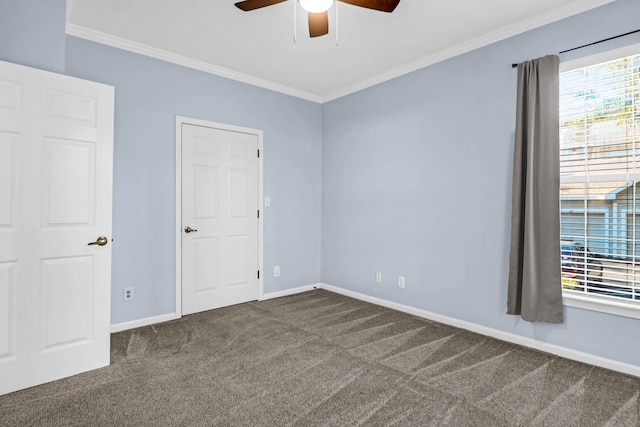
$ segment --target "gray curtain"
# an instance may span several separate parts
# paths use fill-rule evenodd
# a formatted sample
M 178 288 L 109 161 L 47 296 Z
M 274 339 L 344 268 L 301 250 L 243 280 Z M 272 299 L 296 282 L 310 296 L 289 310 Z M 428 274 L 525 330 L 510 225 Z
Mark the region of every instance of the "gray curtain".
M 519 315 L 527 321 L 557 323 L 563 323 L 560 254 L 559 183 L 559 57 L 554 55 L 518 64 L 517 108 L 512 193 L 512 214 L 507 313 Z

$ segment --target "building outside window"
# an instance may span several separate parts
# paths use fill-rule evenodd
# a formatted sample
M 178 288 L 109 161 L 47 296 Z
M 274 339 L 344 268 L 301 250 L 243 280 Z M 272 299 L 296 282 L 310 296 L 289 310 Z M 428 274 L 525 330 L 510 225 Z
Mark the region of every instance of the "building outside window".
M 603 305 L 624 305 L 640 314 L 640 47 L 631 47 L 633 54 L 585 65 L 562 72 L 560 76 L 560 203 L 562 271 L 563 294 L 565 298 L 588 299 Z

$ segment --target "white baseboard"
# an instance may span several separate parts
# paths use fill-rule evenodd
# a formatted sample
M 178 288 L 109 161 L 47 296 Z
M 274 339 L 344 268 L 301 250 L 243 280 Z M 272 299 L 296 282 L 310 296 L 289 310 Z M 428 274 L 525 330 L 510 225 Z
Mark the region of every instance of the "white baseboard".
M 174 320 L 181 317 L 175 313 L 170 313 L 166 314 L 157 316 L 134 320 L 134 321 L 123 322 L 111 325 L 111 333 L 121 332 L 122 331 L 150 325 L 164 322 Z
M 319 287 L 319 284 L 311 284 L 313 285 L 308 285 L 276 292 L 267 293 L 262 295 L 259 299 L 259 301 L 264 301 L 272 299 L 277 298 L 293 295 L 304 292 L 310 291 Z
M 464 329 L 487 336 L 549 353 L 572 360 L 640 377 L 640 366 L 632 365 L 568 348 L 503 331 L 424 310 L 351 291 L 319 282 L 315 287 L 396 310 L 441 323 Z
M 181 317 L 175 313 L 169 313 L 167 314 L 145 318 L 127 322 L 123 322 L 111 325 L 111 333 L 121 332 L 122 331 L 147 326 L 177 319 Z M 310 291 L 320 286 L 317 284 L 312 284 L 291 289 L 264 294 L 259 299 L 259 301 L 264 301 L 276 298 L 293 295 L 304 292 Z
M 572 360 L 640 377 L 640 367 L 560 346 L 492 328 L 398 303 L 348 290 L 324 283 L 318 283 L 280 291 L 263 294 L 258 300 L 263 301 L 293 295 L 317 289 L 322 289 L 374 304 L 410 314 L 430 320 L 467 330 L 504 341 L 539 350 Z M 111 325 L 111 332 L 113 333 L 172 320 L 179 318 L 174 312 L 168 314 L 131 321 Z

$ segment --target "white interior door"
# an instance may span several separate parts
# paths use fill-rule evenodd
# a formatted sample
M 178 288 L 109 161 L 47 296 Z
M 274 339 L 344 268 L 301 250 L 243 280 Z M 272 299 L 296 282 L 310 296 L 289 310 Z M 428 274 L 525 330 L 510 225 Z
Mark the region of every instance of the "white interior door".
M 113 113 L 113 88 L 103 85 L 0 61 L 0 394 L 6 393 L 108 365 L 110 350 L 110 300 Z M 104 245 L 91 245 L 101 235 Z
M 182 314 L 189 314 L 258 299 L 258 152 L 258 135 L 183 123 L 182 130 Z

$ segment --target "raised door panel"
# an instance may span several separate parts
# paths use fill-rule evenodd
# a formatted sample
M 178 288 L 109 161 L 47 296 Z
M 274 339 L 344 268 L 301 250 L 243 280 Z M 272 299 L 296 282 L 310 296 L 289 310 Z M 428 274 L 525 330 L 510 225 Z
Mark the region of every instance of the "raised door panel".
M 249 279 L 249 272 L 251 267 L 248 262 L 250 255 L 249 240 L 248 236 L 230 236 L 228 239 L 228 264 L 229 278 L 228 285 L 231 287 L 248 284 Z
M 42 260 L 41 269 L 41 311 L 41 350 L 46 351 L 58 350 L 63 347 L 88 342 L 92 339 L 92 331 L 91 326 L 92 320 L 94 269 L 92 256 L 49 259 Z
M 229 211 L 228 216 L 231 218 L 249 218 L 249 175 L 247 169 L 231 168 L 228 171 L 228 186 L 229 190 L 227 194 L 228 199 L 228 203 L 227 203 Z
M 16 161 L 16 149 L 15 147 L 16 135 L 4 132 L 0 132 L 0 202 L 0 230 L 14 227 L 15 207 L 15 202 L 17 188 L 16 171 L 15 163 Z
M 210 219 L 218 217 L 218 189 L 219 185 L 218 172 L 218 167 L 197 165 L 193 167 L 194 185 L 195 196 L 194 201 L 195 206 L 194 211 L 195 218 L 200 219 Z
M 195 289 L 196 294 L 213 291 L 219 288 L 220 276 L 220 266 L 219 262 L 220 256 L 220 239 L 216 237 L 200 237 L 193 240 L 193 245 L 194 249 L 192 262 L 193 262 Z
M 199 136 L 192 137 L 193 150 L 196 154 L 211 155 L 215 158 L 216 157 L 220 156 L 220 152 L 221 144 L 219 139 L 215 138 Z
M 43 189 L 44 212 L 44 226 L 92 226 L 94 222 L 94 209 L 95 191 L 96 159 L 95 143 L 54 138 L 46 138 L 44 184 Z
M 5 113 L 9 113 L 20 114 L 22 105 L 22 84 L 18 82 L 8 80 L 0 79 L 0 112 Z
M 16 338 L 15 321 L 15 262 L 0 262 L 0 364 L 9 359 L 13 358 Z
M 50 119 L 56 121 L 69 124 L 85 126 L 95 128 L 97 124 L 97 111 L 98 101 L 96 97 L 64 92 L 47 88 L 46 93 L 46 110 Z
M 90 85 L 84 84 L 81 80 L 74 85 L 60 79 L 56 82 L 52 82 L 44 88 L 44 104 L 41 111 L 44 134 L 53 137 L 65 137 L 71 133 L 80 140 L 97 141 L 100 133 L 99 129 L 102 111 L 99 110 L 100 106 L 99 97 L 91 93 Z M 85 87 L 89 91 L 83 94 Z M 55 88 L 56 84 L 61 88 Z

